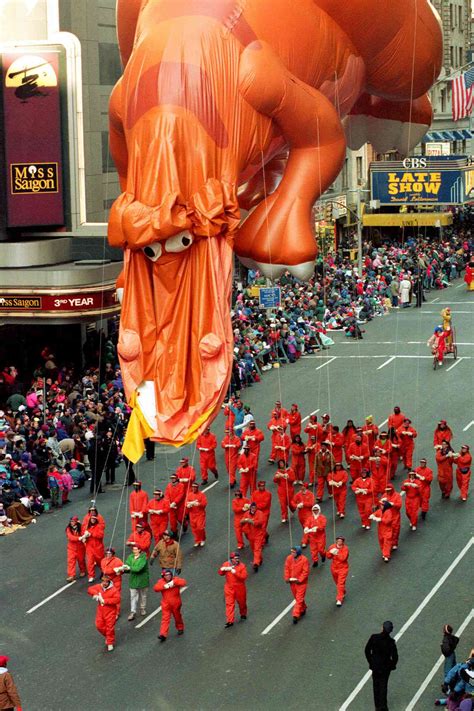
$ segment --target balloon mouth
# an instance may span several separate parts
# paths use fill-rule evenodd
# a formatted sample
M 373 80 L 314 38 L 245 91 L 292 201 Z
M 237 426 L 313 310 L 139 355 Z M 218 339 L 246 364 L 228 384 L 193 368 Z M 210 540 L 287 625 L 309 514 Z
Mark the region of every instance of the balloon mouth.
M 136 392 L 136 401 L 152 433 L 152 440 L 177 446 L 192 442 L 217 413 L 228 387 L 233 355 L 233 340 L 230 317 L 230 297 L 232 278 L 232 246 L 224 237 L 196 238 L 186 230 L 162 242 L 149 245 L 149 255 L 143 249 L 129 253 L 125 271 L 124 305 L 129 305 L 122 311 L 130 317 L 122 322 L 118 348 L 128 400 Z M 134 305 L 130 304 L 130 292 L 133 292 Z

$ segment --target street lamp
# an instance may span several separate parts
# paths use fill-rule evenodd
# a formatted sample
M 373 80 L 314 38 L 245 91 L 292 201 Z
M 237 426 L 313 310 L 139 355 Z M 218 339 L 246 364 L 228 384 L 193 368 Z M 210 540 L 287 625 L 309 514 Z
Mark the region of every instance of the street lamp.
M 370 189 L 355 188 L 351 189 L 347 189 L 346 193 L 356 193 L 357 197 L 356 203 L 357 221 L 357 238 L 358 256 L 357 263 L 359 278 L 363 277 L 362 276 L 362 230 L 361 201 L 361 193 L 370 193 Z

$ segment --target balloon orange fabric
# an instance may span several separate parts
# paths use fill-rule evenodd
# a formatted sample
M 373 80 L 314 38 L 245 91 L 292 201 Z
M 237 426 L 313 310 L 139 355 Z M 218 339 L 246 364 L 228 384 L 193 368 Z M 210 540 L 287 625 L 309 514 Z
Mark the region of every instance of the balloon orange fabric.
M 442 51 L 440 22 L 428 0 L 349 0 L 117 0 L 119 42 L 124 71 L 110 98 L 110 144 L 123 192 L 112 207 L 109 226 L 109 243 L 124 250 L 123 298 L 119 352 L 127 397 L 135 402 L 157 441 L 179 445 L 193 440 L 217 412 L 229 382 L 233 351 L 229 313 L 234 249 L 246 265 L 258 265 L 266 275 L 275 276 L 287 269 L 302 279 L 311 276 L 317 251 L 311 223 L 311 207 L 337 176 L 344 162 L 347 136 L 354 132 L 353 142 L 371 140 L 373 134 L 382 146 L 384 127 L 390 127 L 387 150 L 394 137 L 410 149 L 431 121 L 431 108 L 425 95 L 440 71 Z M 242 225 L 239 207 L 254 208 Z M 395 135 L 392 126 L 410 126 L 406 142 L 403 128 Z M 364 133 L 359 122 L 369 117 L 369 128 Z

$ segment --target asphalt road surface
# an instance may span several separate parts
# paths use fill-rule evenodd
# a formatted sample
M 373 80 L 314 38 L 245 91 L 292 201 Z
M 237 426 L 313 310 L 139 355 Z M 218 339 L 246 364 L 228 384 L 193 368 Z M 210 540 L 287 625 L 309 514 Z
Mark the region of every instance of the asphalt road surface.
M 474 540 L 472 498 L 461 504 L 456 490 L 450 501 L 441 501 L 436 481 L 432 490 L 432 510 L 414 533 L 403 513 L 400 546 L 388 566 L 381 559 L 375 531 L 362 531 L 351 493 L 346 520 L 334 522 L 331 499 L 322 504 L 328 520 L 328 544 L 335 530 L 344 533 L 351 552 L 347 599 L 341 609 L 335 607 L 335 590 L 328 563 L 310 572 L 307 616 L 294 627 L 290 610 L 274 623 L 293 599 L 282 577 L 283 560 L 289 552 L 291 532 L 297 541 L 301 530 L 295 518 L 290 526 L 281 524 L 275 492 L 270 527 L 270 540 L 259 575 L 249 570 L 248 591 L 249 619 L 224 630 L 223 581 L 216 571 L 234 545 L 232 522 L 229 516 L 230 497 L 219 447 L 220 482 L 208 490 L 207 546 L 193 550 L 190 532 L 182 540 L 185 558 L 182 574 L 190 587 L 182 594 L 186 634 L 178 638 L 173 628 L 165 645 L 157 641 L 160 613 L 138 628 L 141 619 L 128 623 L 128 585 L 124 580 L 122 615 L 117 625 L 117 645 L 114 654 L 108 654 L 94 626 L 95 604 L 86 594 L 86 579 L 76 581 L 30 614 L 26 612 L 66 585 L 66 550 L 64 528 L 71 514 L 85 515 L 89 501 L 86 489 L 73 492 L 74 503 L 55 513 L 41 517 L 36 525 L 1 540 L 1 652 L 11 656 L 11 666 L 25 709 L 42 711 L 99 708 L 103 710 L 252 709 L 366 710 L 373 707 L 363 648 L 367 639 L 387 619 L 393 620 L 401 660 L 389 683 L 390 711 L 430 708 L 441 684 L 441 671 L 437 668 L 443 623 L 463 628 L 457 656 L 463 658 L 474 644 L 473 596 Z M 437 420 L 446 418 L 454 431 L 454 447 L 474 442 L 474 298 L 458 282 L 443 292 L 431 292 L 423 308 L 396 311 L 367 325 L 363 341 L 353 342 L 336 333 L 336 345 L 329 350 L 264 374 L 264 381 L 243 392 L 242 400 L 251 405 L 258 424 L 265 429 L 274 400 L 281 399 L 286 407 L 297 401 L 304 416 L 314 411 L 328 412 L 341 428 L 349 417 L 360 423 L 370 413 L 378 425 L 384 422 L 396 403 L 411 417 L 418 432 L 414 461 L 425 455 L 433 467 L 432 434 Z M 434 372 L 426 341 L 446 304 L 452 307 L 461 357 Z M 125 502 L 129 494 L 116 487 L 98 498 L 99 509 L 107 521 L 106 544 L 113 544 L 121 556 L 129 525 Z M 183 452 L 157 448 L 155 462 L 139 464 L 139 475 L 150 494 L 155 483 L 164 485 Z M 265 462 L 270 448 L 268 435 L 262 449 L 260 476 L 271 482 L 273 468 Z M 150 590 L 148 613 L 155 611 L 161 602 Z M 213 427 L 220 441 L 224 432 L 222 414 Z M 160 571 L 157 566 L 151 569 L 153 584 Z M 247 548 L 242 559 L 248 564 L 252 561 Z

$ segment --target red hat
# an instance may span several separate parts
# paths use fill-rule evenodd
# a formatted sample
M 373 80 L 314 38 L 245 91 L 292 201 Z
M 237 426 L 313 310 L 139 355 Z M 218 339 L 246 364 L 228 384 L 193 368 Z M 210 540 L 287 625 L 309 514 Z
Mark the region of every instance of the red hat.
M 183 457 L 180 459 L 180 463 L 187 463 L 189 462 L 189 458 L 187 457 Z
M 136 525 L 136 528 L 145 528 L 145 524 L 143 522 L 139 521 Z
M 76 516 L 72 516 L 70 520 L 72 522 L 77 522 L 79 521 L 79 517 L 75 515 Z
M 0 666 L 5 667 L 6 667 L 7 664 L 9 660 L 9 657 L 4 655 L 1 655 L 0 658 Z
M 328 413 L 324 413 L 326 414 L 323 414 L 322 418 L 325 419 L 330 419 L 330 415 Z
M 229 557 L 232 558 L 236 558 L 234 557 L 240 558 L 240 553 L 233 551 L 231 551 Z
M 293 403 L 292 406 L 293 407 L 298 409 L 298 405 L 295 403 Z
M 259 485 L 264 484 L 262 485 L 266 485 L 266 481 L 264 480 L 260 480 L 256 483 Z
M 137 480 L 133 482 L 134 487 L 135 485 L 140 486 L 142 485 L 142 482 L 138 480 Z

